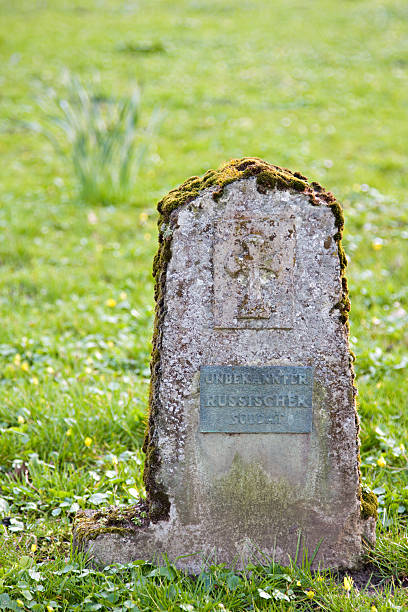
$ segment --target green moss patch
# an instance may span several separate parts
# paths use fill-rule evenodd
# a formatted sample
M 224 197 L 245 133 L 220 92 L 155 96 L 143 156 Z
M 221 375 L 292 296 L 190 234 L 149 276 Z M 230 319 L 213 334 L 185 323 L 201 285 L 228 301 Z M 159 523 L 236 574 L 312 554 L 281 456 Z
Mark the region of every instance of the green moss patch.
M 250 158 L 234 159 L 222 165 L 216 170 L 209 170 L 201 177 L 195 176 L 188 179 L 179 187 L 169 192 L 158 204 L 158 210 L 162 218 L 162 222 L 167 220 L 172 211 L 193 200 L 204 190 L 211 187 L 216 187 L 213 198 L 218 199 L 222 195 L 224 187 L 235 181 L 256 176 L 258 189 L 262 192 L 276 188 L 281 190 L 290 189 L 299 192 L 308 192 L 312 195 L 313 189 L 308 185 L 306 177 L 298 173 L 294 173 L 287 169 L 272 165 L 258 158 Z
M 247 463 L 236 453 L 228 473 L 214 481 L 211 493 L 211 502 L 214 506 L 214 512 L 218 512 L 232 524 L 237 525 L 237 530 L 241 530 L 243 534 L 251 534 L 255 541 L 261 524 L 275 524 L 275 520 L 280 525 L 285 522 L 293 495 L 293 489 L 289 484 L 283 481 L 272 480 L 264 470 L 262 466 L 256 462 Z M 273 516 L 271 516 L 271 508 L 273 508 Z
M 144 500 L 135 505 L 125 508 L 112 506 L 96 511 L 80 511 L 76 514 L 73 527 L 75 542 L 80 549 L 86 541 L 93 540 L 103 534 L 110 533 L 131 534 L 137 529 L 148 526 L 149 522 L 147 504 Z
M 376 519 L 378 518 L 378 500 L 376 495 L 366 486 L 361 486 L 361 518 L 366 519 L 372 517 Z

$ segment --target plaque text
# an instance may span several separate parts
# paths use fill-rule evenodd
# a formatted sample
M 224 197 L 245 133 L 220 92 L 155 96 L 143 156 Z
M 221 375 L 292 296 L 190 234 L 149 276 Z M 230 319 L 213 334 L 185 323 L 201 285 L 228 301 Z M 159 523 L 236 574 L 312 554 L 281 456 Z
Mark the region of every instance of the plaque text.
M 201 366 L 200 371 L 200 432 L 250 433 L 309 433 L 312 427 L 312 402 L 313 368 L 305 366 Z

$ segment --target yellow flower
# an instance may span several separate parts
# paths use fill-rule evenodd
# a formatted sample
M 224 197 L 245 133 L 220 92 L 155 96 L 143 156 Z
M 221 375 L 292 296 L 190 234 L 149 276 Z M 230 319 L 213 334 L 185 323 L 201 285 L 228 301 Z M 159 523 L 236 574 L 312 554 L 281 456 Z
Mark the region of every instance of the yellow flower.
M 107 344 L 109 348 L 113 348 L 114 347 L 114 343 L 112 341 L 108 341 Z
M 298 580 L 296 583 L 296 586 L 300 587 L 301 585 L 301 581 Z
M 382 468 L 384 468 L 386 465 L 386 461 L 384 457 L 382 455 L 377 461 L 377 465 Z
M 32 384 L 36 386 L 39 384 L 39 379 L 37 377 L 33 377 L 31 380 Z
M 17 598 L 16 602 L 18 606 L 23 607 L 24 607 L 24 602 L 22 600 L 18 599 Z
M 53 612 L 54 610 L 54 608 L 52 606 L 48 605 L 46 607 L 47 612 Z
M 21 359 L 21 358 L 20 354 L 17 353 L 14 357 L 13 361 L 15 365 L 20 365 Z
M 26 372 L 29 370 L 29 365 L 27 361 L 24 361 L 21 365 L 21 369 Z
M 127 297 L 127 293 L 123 291 L 124 292 L 121 292 L 119 296 L 121 300 L 125 300 Z
M 403 443 L 402 442 L 399 446 L 399 449 L 402 451 L 406 450 L 405 449 L 405 447 Z
M 85 368 L 85 373 L 87 374 L 91 374 L 92 372 L 92 368 L 88 367 Z
M 353 585 L 353 578 L 349 576 L 346 575 L 344 578 L 343 584 L 343 588 L 348 592 L 352 589 Z
M 372 605 L 370 609 L 370 612 L 378 612 L 378 611 L 375 605 Z
M 146 223 L 148 219 L 148 214 L 145 212 L 141 212 L 139 216 L 139 219 L 142 224 Z
M 21 425 L 25 423 L 25 420 L 23 416 L 21 415 L 19 415 L 17 419 L 19 425 Z
M 30 549 L 32 553 L 35 553 L 37 550 L 37 546 L 36 544 L 32 544 Z
M 383 245 L 381 240 L 379 239 L 377 239 L 372 242 L 372 248 L 377 251 L 381 249 Z
M 91 437 L 86 437 L 84 441 L 85 446 L 88 448 L 92 445 L 93 441 Z
M 316 579 L 316 581 L 322 582 L 324 579 L 323 577 L 319 575 Z
M 110 308 L 114 308 L 115 307 L 117 303 L 115 299 L 111 298 L 110 298 L 105 301 L 105 305 Z
M 48 367 L 47 368 L 47 373 L 52 374 L 54 373 L 54 369 L 50 366 Z
M 66 435 L 68 437 L 70 437 L 72 434 L 72 428 L 69 428 L 66 432 L 65 436 Z
M 313 599 L 315 595 L 315 592 L 312 590 L 308 590 L 310 591 L 306 591 L 305 593 L 308 599 Z

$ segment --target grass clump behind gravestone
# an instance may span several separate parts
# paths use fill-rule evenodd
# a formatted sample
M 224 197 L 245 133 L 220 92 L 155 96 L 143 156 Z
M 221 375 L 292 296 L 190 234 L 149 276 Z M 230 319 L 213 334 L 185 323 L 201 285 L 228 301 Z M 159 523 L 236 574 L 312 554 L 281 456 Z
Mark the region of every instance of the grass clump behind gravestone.
M 86 85 L 77 75 L 67 75 L 64 96 L 58 96 L 53 89 L 41 97 L 40 102 L 44 115 L 42 123 L 32 123 L 31 128 L 42 133 L 50 140 L 57 150 L 71 165 L 76 180 L 79 198 L 87 203 L 106 205 L 132 201 L 135 184 L 149 148 L 149 143 L 154 134 L 159 114 L 158 110 L 153 112 L 146 127 L 140 127 L 141 101 L 139 88 L 134 88 L 132 94 L 118 99 L 100 94 L 93 83 Z

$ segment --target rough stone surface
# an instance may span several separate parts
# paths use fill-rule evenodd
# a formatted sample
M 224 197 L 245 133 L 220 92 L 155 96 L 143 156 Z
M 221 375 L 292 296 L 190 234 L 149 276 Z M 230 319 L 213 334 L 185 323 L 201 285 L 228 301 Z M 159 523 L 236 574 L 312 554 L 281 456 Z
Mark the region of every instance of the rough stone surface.
M 338 229 L 332 208 L 323 200 L 312 203 L 307 194 L 275 189 L 260 194 L 255 177 L 230 183 L 216 201 L 211 187 L 172 212 L 167 226 L 160 229 L 170 243 L 156 348 L 161 353 L 154 370 L 154 430 L 149 439 L 148 462 L 154 455 L 156 470 L 150 477 L 150 504 L 166 509 L 160 521 L 152 510 L 150 523 L 133 531 L 108 533 L 95 529 L 91 539 L 77 529 L 76 540 L 100 565 L 142 559 L 157 559 L 164 553 L 180 567 L 196 573 L 209 559 L 240 567 L 266 555 L 284 564 L 294 558 L 299 539 L 310 555 L 319 546 L 315 562 L 330 567 L 357 567 L 363 551 L 363 540 L 374 541 L 375 518 L 362 519 L 359 462 L 358 428 L 347 325 L 338 306 L 344 297 L 338 246 Z M 312 431 L 308 433 L 200 433 L 200 365 L 241 366 L 311 366 L 314 370 Z

